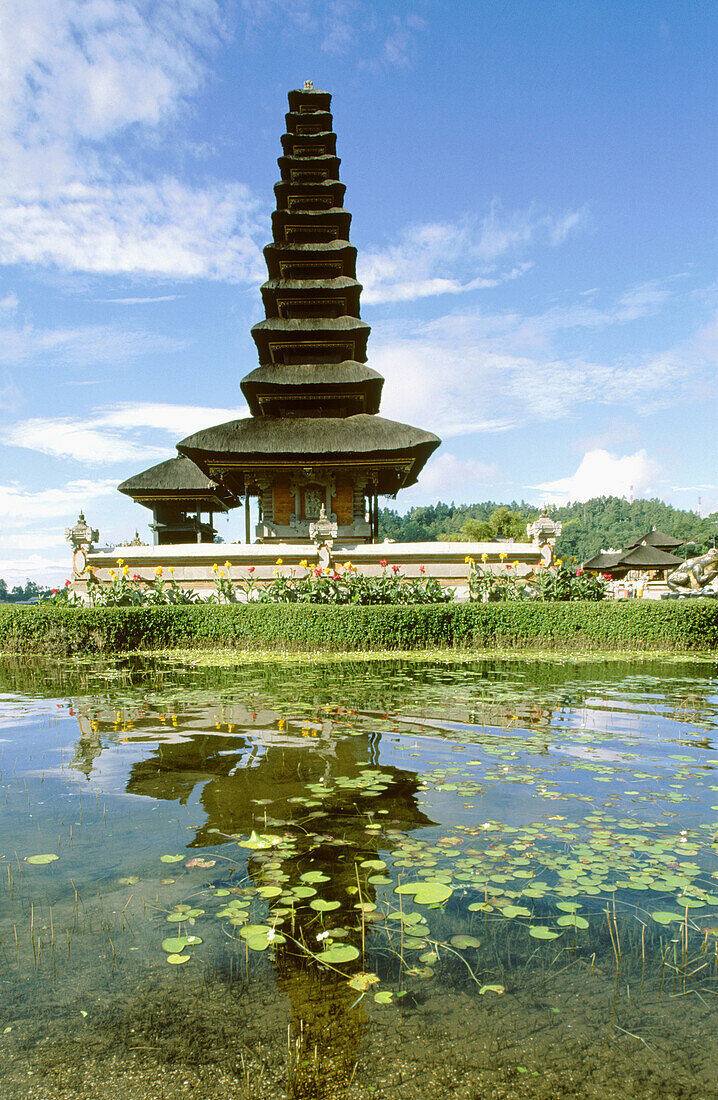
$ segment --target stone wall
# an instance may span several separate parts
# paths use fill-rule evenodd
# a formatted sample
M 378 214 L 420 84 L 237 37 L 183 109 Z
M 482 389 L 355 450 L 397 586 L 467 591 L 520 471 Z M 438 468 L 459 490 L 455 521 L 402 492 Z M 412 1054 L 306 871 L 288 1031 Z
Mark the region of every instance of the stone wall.
M 193 590 L 205 597 L 215 590 L 214 564 L 222 568 L 229 562 L 229 579 L 237 581 L 251 578 L 259 583 L 269 583 L 274 579 L 275 570 L 303 572 L 302 561 L 319 566 L 327 565 L 327 552 L 331 564 L 343 564 L 349 561 L 365 576 L 380 576 L 383 569 L 397 565 L 405 577 L 436 577 L 442 585 L 454 588 L 458 599 L 468 599 L 468 556 L 479 562 L 487 555 L 486 564 L 497 573 L 516 562 L 518 576 L 528 576 L 537 568 L 540 560 L 550 561 L 550 548 L 533 543 L 494 542 L 406 543 L 336 543 L 330 548 L 319 548 L 314 544 L 188 544 L 181 546 L 117 546 L 111 550 L 91 551 L 87 556 L 87 565 L 100 582 L 110 582 L 110 569 L 117 571 L 119 558 L 129 567 L 131 576 L 136 575 L 149 582 L 154 581 L 157 569 L 161 567 L 164 579 L 174 578 L 180 586 Z M 86 573 L 75 577 L 73 589 L 80 594 L 86 593 Z

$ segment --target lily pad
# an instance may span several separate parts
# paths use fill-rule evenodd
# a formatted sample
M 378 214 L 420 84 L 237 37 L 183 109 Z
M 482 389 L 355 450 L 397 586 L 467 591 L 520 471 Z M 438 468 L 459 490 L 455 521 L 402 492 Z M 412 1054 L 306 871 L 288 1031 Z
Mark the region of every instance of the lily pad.
M 584 918 L 576 914 L 565 914 L 557 919 L 557 925 L 564 927 L 572 927 L 578 929 L 587 929 L 589 926 L 589 922 Z
M 178 953 L 173 953 L 166 956 L 166 961 L 173 965 L 180 965 L 189 962 L 191 956 Z
M 534 938 L 542 940 L 552 940 L 559 937 L 560 933 L 551 931 L 547 926 L 541 925 L 537 925 L 530 927 L 529 934 Z
M 475 937 L 468 935 L 456 935 L 451 937 L 450 942 L 452 946 L 460 950 L 471 948 L 478 948 L 481 944 L 481 940 Z
M 307 883 L 314 883 L 331 881 L 330 880 L 329 876 L 320 871 L 311 871 L 305 873 L 300 876 L 301 881 Z
M 498 984 L 486 984 L 481 986 L 479 990 L 480 995 L 484 995 L 488 992 L 492 992 L 498 995 L 505 993 L 505 986 Z
M 393 991 L 381 991 L 376 993 L 373 998 L 376 1003 L 385 1004 L 392 1003 L 394 994 L 393 995 Z
M 309 903 L 310 907 L 319 912 L 326 912 L 334 910 L 340 907 L 340 902 L 336 900 L 325 900 L 320 898 L 316 898 Z
M 358 949 L 350 944 L 333 944 L 317 955 L 319 961 L 331 964 L 348 962 L 354 960 L 359 957 L 360 953 Z
M 169 937 L 162 941 L 162 949 L 171 954 L 178 954 L 183 951 L 186 946 L 199 944 L 203 942 L 201 938 L 197 936 L 184 936 L 180 937 Z
M 59 859 L 58 855 L 50 853 L 45 854 L 38 854 L 25 857 L 25 861 L 34 865 L 45 865 L 58 860 Z
M 184 858 L 183 854 L 165 854 L 160 857 L 161 862 L 170 864 L 182 861 Z
M 421 905 L 430 905 L 443 903 L 453 894 L 453 888 L 444 882 L 428 881 L 404 883 L 396 888 L 395 892 L 402 895 L 413 895 L 415 903 Z

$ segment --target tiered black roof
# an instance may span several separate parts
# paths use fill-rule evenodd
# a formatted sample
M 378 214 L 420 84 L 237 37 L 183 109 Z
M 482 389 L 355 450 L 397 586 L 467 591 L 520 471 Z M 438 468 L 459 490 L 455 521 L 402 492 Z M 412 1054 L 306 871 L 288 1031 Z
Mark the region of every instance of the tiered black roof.
M 360 317 L 361 284 L 356 280 L 356 248 L 348 241 L 351 216 L 343 205 L 345 187 L 340 181 L 329 94 L 309 85 L 289 93 L 289 109 L 279 165 L 282 179 L 275 185 L 276 209 L 272 217 L 273 240 L 264 250 L 269 276 L 261 290 L 266 318 L 251 329 L 261 364 L 240 382 L 253 418 L 204 429 L 178 444 L 178 451 L 193 461 L 205 475 L 223 483 L 228 492 L 241 495 L 248 488 L 242 470 L 270 466 L 307 465 L 310 457 L 334 466 L 357 463 L 369 468 L 375 492 L 392 493 L 413 482 L 440 440 L 431 433 L 377 417 L 384 378 L 366 366 L 369 326 Z M 133 496 L 137 479 L 130 479 L 122 488 Z
M 281 179 L 275 186 L 277 207 L 272 217 L 273 240 L 264 250 L 269 277 L 261 289 L 266 318 L 251 329 L 261 365 L 242 379 L 241 387 L 255 421 L 237 421 L 207 429 L 182 441 L 177 447 L 205 469 L 217 473 L 224 465 L 267 465 L 273 455 L 279 465 L 323 459 L 336 464 L 355 456 L 365 465 L 376 459 L 381 492 L 392 492 L 413 482 L 439 441 L 433 434 L 377 417 L 384 378 L 366 366 L 369 326 L 360 318 L 360 284 L 356 278 L 356 248 L 348 241 L 351 216 L 343 205 L 345 188 L 338 178 L 339 164 L 328 93 L 311 88 L 290 91 L 286 133 L 282 136 Z
M 350 213 L 343 206 L 344 187 L 339 180 L 339 162 L 328 93 L 310 88 L 289 92 L 290 111 L 286 116 L 286 133 L 281 137 L 283 153 L 278 162 L 282 177 L 275 187 L 277 207 L 272 217 L 273 240 L 264 250 L 270 279 L 261 287 L 266 319 L 252 328 L 261 366 L 241 382 L 253 416 L 338 417 L 378 411 L 383 378 L 374 372 L 363 374 L 356 367 L 365 362 L 369 326 L 360 319 L 360 285 L 356 279 L 356 249 L 349 242 Z

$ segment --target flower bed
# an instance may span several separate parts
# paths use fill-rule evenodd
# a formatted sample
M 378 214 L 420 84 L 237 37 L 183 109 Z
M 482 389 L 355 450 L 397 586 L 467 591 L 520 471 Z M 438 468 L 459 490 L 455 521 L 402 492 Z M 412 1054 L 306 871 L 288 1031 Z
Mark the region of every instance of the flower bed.
M 298 568 L 284 568 L 282 558 L 277 559 L 272 582 L 260 583 L 253 579 L 254 567 L 249 565 L 247 578 L 232 581 L 230 562 L 211 566 L 216 589 L 204 602 L 196 592 L 182 588 L 175 579 L 173 566 L 167 569 L 167 580 L 163 566 L 156 566 L 151 583 L 134 574 L 121 558 L 117 558 L 118 569 L 109 569 L 110 583 L 100 583 L 90 571 L 88 578 L 88 595 L 91 606 L 114 607 L 235 603 L 288 603 L 353 605 L 449 603 L 453 598 L 454 590 L 441 585 L 437 579 L 424 576 L 425 566 L 420 566 L 420 577 L 404 577 L 399 566 L 382 559 L 379 563 L 383 572 L 377 577 L 369 577 L 359 572 L 350 561 L 332 567 L 320 568 L 301 561 Z M 72 596 L 63 591 L 57 597 L 72 602 Z
M 465 560 L 469 567 L 469 591 L 471 600 L 477 602 L 492 602 L 526 600 L 530 599 L 543 601 L 602 600 L 606 594 L 606 582 L 608 575 L 598 575 L 586 572 L 575 565 L 575 560 L 557 558 L 550 566 L 540 562 L 535 574 L 529 577 L 519 575 L 519 561 L 506 562 L 507 553 L 500 553 L 501 568 L 497 573 L 486 565 L 489 556 L 485 553 L 481 555 L 483 565 L 478 565 L 473 557 L 467 555 Z

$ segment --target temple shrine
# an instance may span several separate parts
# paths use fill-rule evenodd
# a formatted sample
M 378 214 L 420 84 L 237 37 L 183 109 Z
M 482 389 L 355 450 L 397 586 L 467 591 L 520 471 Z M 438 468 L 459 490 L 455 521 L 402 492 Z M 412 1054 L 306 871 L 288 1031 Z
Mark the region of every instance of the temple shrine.
M 266 318 L 252 328 L 260 365 L 240 381 L 251 416 L 197 431 L 176 445 L 180 455 L 129 478 L 118 489 L 153 511 L 152 531 L 156 545 L 214 542 L 213 514 L 245 504 L 245 542 L 251 542 L 250 498 L 257 499 L 259 520 L 253 536 L 257 543 L 306 543 L 320 536 L 348 545 L 378 542 L 378 495 L 394 496 L 403 488 L 414 484 L 425 463 L 441 441 L 432 433 L 378 416 L 384 378 L 367 365 L 367 344 L 370 328 L 360 317 L 361 284 L 356 279 L 356 249 L 349 241 L 350 214 L 345 208 L 329 95 L 306 81 L 303 89 L 290 91 L 272 224 L 272 242 L 263 250 L 269 275 L 261 290 Z

